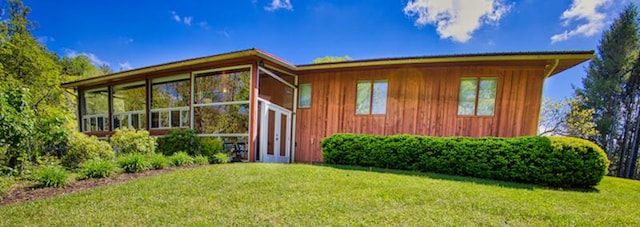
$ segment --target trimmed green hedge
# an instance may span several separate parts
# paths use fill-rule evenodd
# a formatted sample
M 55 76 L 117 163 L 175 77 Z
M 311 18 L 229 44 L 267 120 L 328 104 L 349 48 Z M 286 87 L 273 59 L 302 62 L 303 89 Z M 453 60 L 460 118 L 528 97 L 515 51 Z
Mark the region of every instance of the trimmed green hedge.
M 560 187 L 591 187 L 597 185 L 606 173 L 609 162 L 605 153 L 600 147 L 586 140 L 564 137 L 529 137 L 507 138 L 450 138 L 404 135 L 385 136 L 346 134 L 335 134 L 322 140 L 323 159 L 325 163 L 365 166 L 384 168 L 410 170 L 469 176 L 492 179 L 530 183 Z

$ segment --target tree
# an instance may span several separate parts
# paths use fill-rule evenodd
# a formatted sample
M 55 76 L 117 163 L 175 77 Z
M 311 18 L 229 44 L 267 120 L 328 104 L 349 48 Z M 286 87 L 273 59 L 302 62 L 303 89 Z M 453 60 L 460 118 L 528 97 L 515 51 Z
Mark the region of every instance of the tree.
M 350 56 L 346 55 L 344 56 L 327 56 L 314 59 L 313 62 L 315 64 L 324 63 L 341 62 L 353 60 Z
M 584 109 L 579 105 L 585 101 L 583 97 L 579 96 L 578 97 L 566 98 L 561 102 L 556 102 L 550 99 L 545 99 L 543 104 L 540 118 L 539 135 L 556 135 L 569 136 L 581 138 L 588 138 L 594 136 L 597 132 L 593 119 L 594 109 Z
M 587 69 L 587 76 L 582 80 L 583 88 L 576 89 L 576 94 L 585 97 L 584 101 L 581 105 L 583 109 L 594 109 L 594 122 L 599 133 L 589 138 L 605 149 L 611 162 L 610 172 L 623 177 L 636 166 L 631 167 L 630 156 L 637 155 L 637 151 L 630 151 L 638 145 L 633 142 L 637 136 L 632 132 L 638 131 L 635 123 L 638 117 L 638 110 L 639 98 L 637 94 L 638 75 L 631 72 L 638 58 L 638 34 L 639 30 L 637 7 L 633 4 L 629 4 L 604 34 L 600 42 L 597 55 L 590 63 Z
M 66 75 L 78 77 L 83 78 L 100 75 L 101 73 L 98 68 L 92 64 L 90 60 L 87 56 L 83 55 L 79 55 L 74 57 L 66 57 L 68 56 L 63 57 L 61 61 L 62 69 L 62 73 Z M 73 79 L 78 79 L 77 77 Z
M 47 50 L 45 46 L 35 40 L 31 34 L 32 23 L 28 19 L 30 9 L 22 4 L 20 0 L 7 0 L 1 4 L 3 12 L 7 12 L 8 18 L 0 21 L 0 79 L 6 87 L 0 91 L 0 95 L 4 96 L 6 104 L 2 106 L 4 112 L 3 127 L 0 127 L 0 134 L 7 135 L 19 135 L 15 132 L 27 133 L 26 140 L 19 143 L 9 142 L 0 142 L 0 146 L 9 151 L 8 166 L 12 168 L 19 164 L 16 158 L 21 157 L 23 161 L 33 160 L 42 153 L 50 153 L 51 145 L 63 145 L 66 141 L 68 128 L 59 126 L 66 126 L 65 121 L 75 114 L 66 112 L 63 91 L 59 85 L 62 80 L 61 69 L 58 56 Z M 19 113 L 18 117 L 11 117 L 14 109 Z M 18 108 L 15 103 L 29 106 Z M 22 128 L 21 132 L 16 128 Z M 19 96 L 24 98 L 15 98 Z

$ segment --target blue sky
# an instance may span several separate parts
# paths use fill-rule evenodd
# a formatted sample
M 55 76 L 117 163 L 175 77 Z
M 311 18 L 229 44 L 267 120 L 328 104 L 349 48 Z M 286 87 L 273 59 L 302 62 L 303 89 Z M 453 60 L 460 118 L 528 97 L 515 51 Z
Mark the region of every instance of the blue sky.
M 348 55 L 355 59 L 491 52 L 522 51 L 595 50 L 602 33 L 630 0 L 556 0 L 550 1 L 518 0 L 357 0 L 353 1 L 335 0 L 268 0 L 198 1 L 178 0 L 156 1 L 77 1 L 65 0 L 57 1 L 23 0 L 33 10 L 30 19 L 38 23 L 34 35 L 51 50 L 62 56 L 88 55 L 95 64 L 109 64 L 115 71 L 257 47 L 296 64 L 310 63 L 315 58 L 329 55 L 336 56 Z M 548 79 L 543 96 L 558 99 L 572 94 L 571 84 L 580 85 L 586 63 Z

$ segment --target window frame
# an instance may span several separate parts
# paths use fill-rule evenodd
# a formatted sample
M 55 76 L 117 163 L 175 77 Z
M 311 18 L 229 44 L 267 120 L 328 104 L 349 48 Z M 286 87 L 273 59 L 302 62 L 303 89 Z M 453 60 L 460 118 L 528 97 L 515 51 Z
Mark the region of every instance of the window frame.
M 149 94 L 147 94 L 149 98 L 148 102 L 149 110 L 149 115 L 147 116 L 149 124 L 147 127 L 151 130 L 157 130 L 180 129 L 190 128 L 192 119 L 190 114 L 188 114 L 190 110 L 193 97 L 192 96 L 193 91 L 192 84 L 192 78 L 189 72 L 170 76 L 154 78 L 149 81 Z M 154 85 L 162 85 L 175 82 L 180 82 L 183 81 L 188 81 L 189 87 L 189 95 L 185 97 L 187 100 L 186 106 L 170 107 L 163 107 L 159 108 L 157 107 L 153 108 L 153 97 L 154 99 L 153 91 Z M 180 111 L 180 117 L 183 111 L 187 111 L 187 120 L 186 124 L 182 124 L 181 118 L 179 122 L 179 127 L 171 127 L 172 119 L 172 111 Z M 164 114 L 168 115 L 168 127 L 163 127 L 161 122 L 163 113 Z M 158 113 L 158 122 L 157 127 L 154 127 L 153 118 L 154 113 Z
M 458 117 L 486 117 L 490 118 L 495 116 L 498 91 L 498 87 L 499 77 L 497 76 L 465 76 L 459 78 L 458 83 L 457 111 L 456 112 Z M 494 107 L 493 112 L 489 115 L 478 115 L 478 109 L 480 97 L 480 87 L 482 80 L 494 80 L 495 82 L 494 102 L 493 103 Z M 466 79 L 472 79 L 476 81 L 475 94 L 474 109 L 472 114 L 466 115 L 460 114 L 460 98 L 462 86 L 461 85 L 462 81 Z
M 312 104 L 312 94 L 313 90 L 312 85 L 311 83 L 303 83 L 298 85 L 298 104 L 298 108 L 302 109 L 306 109 L 311 108 Z M 302 102 L 302 87 L 304 86 L 308 86 L 309 92 L 309 101 L 308 105 L 302 105 L 301 100 Z
M 389 84 L 387 79 L 369 79 L 365 80 L 357 80 L 356 83 L 356 87 L 355 92 L 356 90 L 355 103 L 355 115 L 358 116 L 385 115 L 386 115 L 387 111 L 388 103 L 388 97 L 389 91 L 388 93 Z M 385 103 L 384 108 L 384 113 L 373 113 L 374 106 L 372 105 L 374 104 L 373 99 L 373 95 L 375 92 L 375 84 L 378 82 L 384 82 L 386 86 L 385 98 L 384 103 Z M 362 83 L 368 83 L 369 85 L 369 95 L 368 93 L 369 108 L 368 113 L 358 113 L 358 85 Z

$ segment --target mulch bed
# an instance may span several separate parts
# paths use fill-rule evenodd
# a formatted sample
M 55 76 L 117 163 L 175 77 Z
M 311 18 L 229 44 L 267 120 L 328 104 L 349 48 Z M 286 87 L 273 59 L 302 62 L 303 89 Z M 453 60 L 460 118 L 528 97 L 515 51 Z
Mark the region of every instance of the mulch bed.
M 144 172 L 125 174 L 120 174 L 116 176 L 108 178 L 80 180 L 66 185 L 60 188 L 40 188 L 33 184 L 22 184 L 14 185 L 13 189 L 1 196 L 0 205 L 10 204 L 40 199 L 82 191 L 104 186 L 112 185 L 118 183 L 130 181 L 134 179 L 156 175 L 173 171 L 179 168 L 167 168 L 165 169 L 144 171 Z

